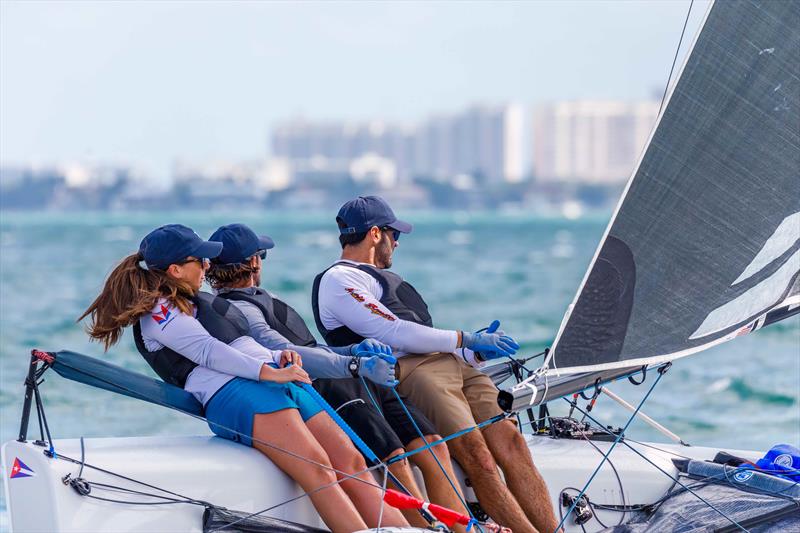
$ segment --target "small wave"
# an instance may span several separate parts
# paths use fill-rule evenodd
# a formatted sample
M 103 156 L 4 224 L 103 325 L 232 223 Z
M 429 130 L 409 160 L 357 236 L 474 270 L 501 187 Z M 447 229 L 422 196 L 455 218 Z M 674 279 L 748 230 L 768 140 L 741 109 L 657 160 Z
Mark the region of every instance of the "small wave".
M 568 259 L 573 257 L 575 251 L 573 246 L 567 243 L 558 243 L 551 247 L 550 253 L 553 258 L 560 259 Z
M 124 242 L 133 241 L 135 238 L 135 233 L 133 228 L 128 226 L 119 226 L 105 229 L 102 234 L 102 237 L 105 242 Z
M 306 283 L 288 279 L 282 279 L 274 284 L 274 288 L 275 292 L 279 295 L 285 293 L 295 292 L 299 292 L 307 289 L 307 285 Z M 271 287 L 270 290 L 274 290 Z
M 728 389 L 737 395 L 741 400 L 754 400 L 769 404 L 792 406 L 796 401 L 794 397 L 774 392 L 758 389 L 750 386 L 743 380 L 738 378 L 731 380 Z
M 711 383 L 707 388 L 707 392 L 712 393 L 718 393 L 728 389 L 731 384 L 733 380 L 729 377 L 725 377 L 717 380 Z
M 448 242 L 453 245 L 458 246 L 469 245 L 472 241 L 472 236 L 471 232 L 467 231 L 459 230 L 455 230 L 449 232 L 447 236 Z
M 717 425 L 709 422 L 696 419 L 690 419 L 685 421 L 688 425 L 694 429 L 705 431 L 713 430 L 717 428 Z

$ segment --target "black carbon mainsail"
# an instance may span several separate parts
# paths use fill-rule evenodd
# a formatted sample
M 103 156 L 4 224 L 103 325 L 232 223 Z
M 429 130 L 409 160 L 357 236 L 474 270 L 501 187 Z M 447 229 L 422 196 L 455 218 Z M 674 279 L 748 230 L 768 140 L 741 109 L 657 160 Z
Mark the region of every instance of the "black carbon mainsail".
M 627 374 L 634 369 L 686 356 L 800 312 L 800 58 L 800 2 L 734 0 L 713 3 L 595 256 L 558 333 L 542 374 L 511 391 L 534 396 L 534 404 L 544 400 L 544 377 L 561 381 L 568 375 L 579 374 L 578 383 Z M 569 387 L 559 387 L 562 396 Z

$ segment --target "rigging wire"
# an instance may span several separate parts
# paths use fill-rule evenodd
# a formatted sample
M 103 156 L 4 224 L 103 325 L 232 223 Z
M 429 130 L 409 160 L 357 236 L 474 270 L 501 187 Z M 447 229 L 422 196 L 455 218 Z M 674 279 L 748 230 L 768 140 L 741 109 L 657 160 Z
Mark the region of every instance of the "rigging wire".
M 710 476 L 703 478 L 696 483 L 684 488 L 679 489 L 651 504 L 648 504 L 642 507 L 647 507 L 661 503 L 670 497 L 680 493 L 688 491 L 688 488 L 693 488 L 702 487 L 708 484 L 722 481 L 724 477 L 728 484 L 742 491 L 760 493 L 795 502 L 800 507 L 800 499 L 782 493 L 788 490 L 799 484 L 800 482 L 795 482 L 783 489 L 775 491 L 761 488 L 750 487 L 742 485 L 729 480 L 730 468 L 733 468 L 733 474 L 744 471 L 751 471 L 751 469 L 742 467 L 731 467 L 728 465 L 720 465 L 724 468 L 721 474 Z M 757 469 L 752 471 L 768 474 L 772 474 L 787 473 L 787 470 L 763 469 Z M 675 485 L 679 484 L 678 480 L 669 476 L 673 481 L 673 487 L 667 492 L 671 492 Z M 650 447 L 667 454 L 671 454 L 671 452 L 651 446 Z M 644 456 L 640 454 L 641 457 L 654 466 L 655 464 Z M 633 447 L 623 442 L 629 448 L 636 451 Z M 789 470 L 788 472 L 798 472 L 800 469 L 795 470 Z M 647 446 L 647 444 L 634 441 L 633 442 Z M 593 504 L 598 507 L 602 508 L 600 504 Z M 690 473 L 687 477 L 693 477 Z M 696 460 L 691 458 L 685 458 L 691 460 Z
M 584 494 L 609 456 L 616 446 L 622 439 L 625 433 L 637 414 L 665 373 L 666 366 L 660 369 L 657 377 L 653 384 L 638 405 L 633 413 L 629 418 L 622 430 L 616 437 L 609 449 L 604 455 L 601 461 L 593 472 L 581 491 L 575 499 L 566 514 L 561 520 L 556 528 L 555 533 L 561 530 L 567 517 L 570 516 L 577 505 L 580 499 Z
M 310 491 L 304 492 L 297 496 L 285 501 L 266 508 L 242 517 L 220 527 L 209 531 L 208 533 L 227 530 L 232 526 L 247 519 L 255 517 L 280 507 L 316 493 L 336 485 L 349 479 L 359 479 L 352 476 L 358 475 L 361 473 L 355 473 L 349 476 L 318 487 Z M 384 464 L 378 464 L 366 469 L 369 471 L 381 468 L 386 468 Z M 377 485 L 379 489 L 382 486 Z
M 623 484 L 620 476 L 609 456 L 608 462 L 612 469 L 618 483 L 623 507 L 627 506 Z M 588 438 L 585 434 L 581 433 L 581 435 L 599 454 L 603 455 L 603 453 L 599 447 Z M 625 520 L 624 510 L 617 526 L 619 526 L 623 524 Z M 595 513 L 595 518 L 600 525 L 604 528 L 608 527 L 599 520 Z M 587 500 L 588 502 L 588 495 Z
M 682 43 L 685 32 L 691 12 L 694 0 L 691 0 L 689 6 L 676 50 L 662 97 L 658 113 L 660 116 L 670 84 L 675 66 Z
M 164 500 L 160 502 L 140 502 L 107 498 L 89 494 L 81 494 L 87 497 L 108 502 L 132 505 L 153 505 L 190 504 L 208 508 L 226 509 L 204 501 L 191 498 L 105 469 L 85 463 L 85 467 L 163 492 L 178 497 L 172 498 L 165 496 L 113 485 L 95 482 L 86 482 L 89 486 L 96 487 L 114 492 L 133 494 Z M 363 472 L 356 472 L 307 492 L 301 494 L 286 501 L 278 503 L 269 507 L 247 515 L 232 522 L 219 529 L 226 529 L 239 522 L 265 513 L 353 478 Z M 58 459 L 80 464 L 78 460 L 59 454 Z M 385 467 L 379 464 L 367 469 L 368 472 Z M 377 483 L 375 487 L 382 488 Z
M 681 482 L 678 478 L 673 476 L 632 446 L 628 444 L 623 439 L 622 443 L 643 459 L 682 487 L 734 525 L 739 529 L 746 532 L 748 531 L 736 521 L 729 517 L 686 485 Z M 593 417 L 578 406 L 577 409 L 586 415 L 587 418 L 599 426 L 602 430 L 607 432 L 612 435 L 614 434 L 605 428 Z M 637 408 L 637 412 L 655 386 L 663 375 L 660 371 L 659 375 L 655 382 Z M 636 415 L 636 411 L 629 419 L 627 424 L 618 437 L 622 437 L 630 423 Z M 607 456 L 613 449 L 613 445 L 606 454 Z M 571 508 L 567 516 L 572 512 Z M 584 490 L 588 487 L 588 482 Z
M 384 466 L 383 478 L 382 487 L 382 494 L 385 495 L 386 493 L 389 476 L 388 466 Z M 378 532 L 380 531 L 385 507 L 385 501 L 382 499 L 377 525 Z

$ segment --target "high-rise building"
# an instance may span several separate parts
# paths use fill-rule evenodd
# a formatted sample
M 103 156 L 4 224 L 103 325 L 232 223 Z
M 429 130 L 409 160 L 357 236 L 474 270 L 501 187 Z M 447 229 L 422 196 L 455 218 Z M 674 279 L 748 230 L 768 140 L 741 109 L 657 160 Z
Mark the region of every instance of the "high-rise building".
M 431 117 L 414 126 L 408 126 L 375 121 L 368 123 L 317 123 L 299 120 L 280 124 L 274 129 L 272 137 L 272 155 L 288 161 L 296 169 L 306 168 L 312 160 L 318 168 L 348 168 L 356 160 L 376 161 L 375 157 L 392 162 L 397 183 L 408 182 L 417 177 L 451 180 L 458 175 L 467 174 L 490 183 L 521 181 L 524 176 L 522 152 L 523 114 L 521 107 L 512 105 L 491 107 L 473 107 L 461 113 Z
M 654 125 L 658 111 L 658 102 L 574 101 L 556 103 L 540 106 L 535 110 L 533 120 L 533 160 L 534 174 L 539 181 L 583 182 L 612 184 L 625 181 L 630 176 Z

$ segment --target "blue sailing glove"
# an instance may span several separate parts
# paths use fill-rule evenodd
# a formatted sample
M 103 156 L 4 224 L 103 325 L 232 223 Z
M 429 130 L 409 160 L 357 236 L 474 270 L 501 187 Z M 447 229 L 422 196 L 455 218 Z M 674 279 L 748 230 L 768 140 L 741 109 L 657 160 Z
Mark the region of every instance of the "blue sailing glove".
M 462 332 L 462 346 L 478 353 L 482 360 L 488 360 L 509 356 L 513 356 L 520 347 L 511 337 L 504 335 L 502 331 L 498 332 L 499 325 L 499 321 L 495 320 L 485 331 L 473 333 Z
M 370 357 L 374 355 L 392 355 L 392 351 L 391 347 L 374 339 L 365 339 L 358 344 L 354 344 L 350 348 L 351 355 L 357 357 Z
M 369 357 L 363 357 L 359 360 L 360 364 L 358 374 L 381 386 L 394 387 L 400 382 L 395 377 L 395 367 L 397 359 L 390 355 L 382 354 Z

